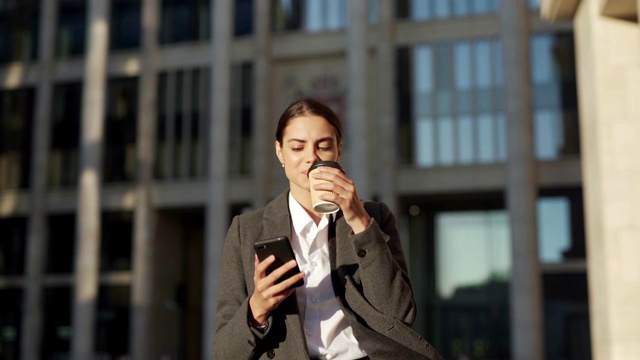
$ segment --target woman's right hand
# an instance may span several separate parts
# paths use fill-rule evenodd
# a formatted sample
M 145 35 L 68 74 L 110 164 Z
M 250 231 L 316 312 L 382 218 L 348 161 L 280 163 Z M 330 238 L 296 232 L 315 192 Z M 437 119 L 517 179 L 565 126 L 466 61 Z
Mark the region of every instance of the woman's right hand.
M 280 303 L 294 292 L 295 288 L 291 286 L 303 278 L 305 273 L 301 272 L 277 284 L 274 283 L 287 272 L 296 266 L 296 261 L 292 260 L 273 271 L 267 276 L 266 271 L 271 264 L 276 260 L 272 254 L 260 263 L 257 256 L 255 256 L 254 265 L 254 291 L 249 300 L 249 305 L 251 313 L 250 319 L 255 326 L 260 326 L 265 324 L 269 315 Z

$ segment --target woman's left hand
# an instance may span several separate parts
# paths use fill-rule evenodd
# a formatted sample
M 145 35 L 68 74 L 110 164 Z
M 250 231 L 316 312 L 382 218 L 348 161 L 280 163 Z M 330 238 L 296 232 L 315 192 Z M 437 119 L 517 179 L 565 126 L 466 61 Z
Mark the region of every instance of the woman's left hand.
M 370 222 L 370 218 L 357 194 L 354 182 L 340 170 L 332 167 L 320 166 L 317 171 L 311 174 L 314 178 L 329 181 L 323 182 L 313 185 L 315 190 L 324 190 L 332 192 L 319 195 L 320 199 L 332 202 L 338 205 L 341 209 L 345 219 L 352 229 L 355 234 L 364 231 Z

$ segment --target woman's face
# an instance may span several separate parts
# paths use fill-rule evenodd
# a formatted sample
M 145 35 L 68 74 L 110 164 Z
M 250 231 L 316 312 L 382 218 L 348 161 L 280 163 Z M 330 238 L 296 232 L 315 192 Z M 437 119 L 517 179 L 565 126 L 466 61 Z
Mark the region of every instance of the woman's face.
M 322 160 L 327 161 L 338 161 L 341 155 L 342 145 L 337 143 L 336 130 L 325 118 L 314 115 L 302 115 L 290 119 L 283 131 L 282 144 L 275 141 L 276 153 L 280 161 L 284 165 L 285 173 L 290 182 L 290 187 L 294 196 L 301 191 L 309 192 L 309 184 L 307 172 L 309 168 L 314 162 Z

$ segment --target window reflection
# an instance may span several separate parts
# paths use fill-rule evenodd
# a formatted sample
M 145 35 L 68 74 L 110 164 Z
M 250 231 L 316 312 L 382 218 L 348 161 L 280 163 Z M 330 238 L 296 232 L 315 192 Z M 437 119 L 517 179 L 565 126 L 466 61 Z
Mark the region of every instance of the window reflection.
M 11 275 L 19 275 L 24 274 L 25 245 L 27 241 L 27 223 L 25 218 L 2 218 L 0 221 L 0 276 Z
M 545 343 L 546 353 L 545 359 L 553 360 L 572 359 L 591 359 L 591 347 L 588 298 L 587 276 L 583 274 L 545 274 L 543 278 Z
M 207 0 L 162 0 L 162 6 L 160 36 L 160 43 L 164 44 L 171 43 L 202 40 L 210 38 L 210 10 L 211 2 Z
M 402 143 L 408 140 L 413 146 L 416 165 L 422 167 L 445 166 L 476 163 L 492 163 L 504 161 L 506 154 L 506 133 L 502 105 L 498 98 L 502 93 L 501 50 L 497 40 L 480 39 L 473 41 L 446 42 L 433 45 L 418 45 L 413 50 L 413 58 L 399 57 L 399 69 L 406 67 L 414 69 L 413 100 L 403 101 L 400 106 L 408 106 L 407 102 L 411 102 L 415 119 L 413 137 L 407 140 L 405 132 L 400 132 Z M 405 155 L 405 163 L 409 160 Z
M 129 305 L 130 293 L 130 286 L 101 286 L 99 290 L 97 315 L 96 324 L 96 349 L 99 354 L 106 355 L 110 358 L 114 359 L 125 358 L 129 351 L 129 317 L 130 309 Z
M 61 0 L 58 4 L 58 23 L 56 35 L 56 55 L 61 58 L 65 58 L 83 54 L 85 50 L 86 18 L 87 16 L 87 1 L 83 0 Z
M 0 63 L 7 63 L 17 61 L 28 62 L 36 58 L 38 38 L 39 12 L 39 2 L 36 0 L 23 0 L 15 1 L 0 1 L 0 50 Z
M 332 31 L 342 29 L 346 26 L 348 19 L 348 2 L 341 0 L 272 0 L 272 29 L 277 32 L 280 31 L 303 30 L 310 32 Z M 368 18 L 372 17 L 370 12 Z
M 158 117 L 156 134 L 157 140 L 155 177 L 161 179 L 187 179 L 203 177 L 205 175 L 207 136 L 209 116 L 209 105 L 208 98 L 210 73 L 209 69 L 202 69 L 194 68 L 161 73 L 159 77 L 158 104 Z
M 531 37 L 531 60 L 533 92 L 535 150 L 538 160 L 553 160 L 563 157 L 579 154 L 579 140 L 576 81 L 574 51 L 572 34 L 539 34 Z
M 42 337 L 42 358 L 48 360 L 66 359 L 69 353 L 72 333 L 71 314 L 72 303 L 71 296 L 71 288 L 66 287 L 54 288 L 46 288 L 43 295 L 44 299 L 43 304 L 43 334 L 47 334 Z
M 21 289 L 0 289 L 0 359 L 20 359 L 20 338 L 21 328 L 23 293 Z
M 32 123 L 34 103 L 34 93 L 33 89 L 12 90 L 0 91 L 0 190 L 9 189 L 26 188 L 29 183 L 30 172 Z
M 63 215 L 52 215 L 48 217 L 48 228 L 46 260 L 46 272 L 52 274 L 57 274 L 64 273 L 69 274 L 73 272 L 75 258 L 76 214 L 65 214 Z
M 509 358 L 509 293 L 508 289 L 511 269 L 511 247 L 507 214 L 503 210 L 482 211 L 445 212 L 437 213 L 435 217 L 436 294 L 439 300 L 433 316 L 437 319 L 440 330 L 438 349 L 445 354 L 450 354 L 455 358 Z
M 105 183 L 134 181 L 136 156 L 135 151 L 137 124 L 137 78 L 121 78 L 119 79 L 110 79 L 108 83 L 108 94 L 106 112 L 104 162 L 104 179 Z
M 252 81 L 253 83 L 253 66 L 249 63 L 243 63 L 232 66 L 233 78 L 240 80 L 233 83 L 231 87 L 232 94 L 234 94 L 231 106 L 230 147 L 229 173 L 232 175 L 248 175 L 251 171 L 253 124 L 252 125 L 253 103 L 254 105 Z
M 397 2 L 397 16 L 400 18 L 409 18 L 413 20 L 422 20 L 445 19 L 456 17 L 474 16 L 495 13 L 498 11 L 498 0 L 402 0 Z
M 122 49 L 135 48 L 140 46 L 141 36 L 141 10 L 142 2 L 138 0 L 112 0 L 111 10 L 110 35 L 110 49 Z
M 132 267 L 132 248 L 133 226 L 133 213 L 125 212 L 127 213 L 104 213 L 102 216 L 102 227 L 100 257 L 100 272 L 126 271 L 130 271 Z
M 450 300 L 457 298 L 464 302 L 464 289 L 473 289 L 480 285 L 494 282 L 507 284 L 510 276 L 511 262 L 511 250 L 508 220 L 505 212 L 496 210 L 483 212 L 451 212 L 439 213 L 436 217 L 436 265 L 438 294 L 441 299 Z
M 253 31 L 253 14 L 254 0 L 235 0 L 235 14 L 234 31 L 234 35 L 238 36 L 251 34 Z M 263 0 L 257 0 L 260 1 L 265 1 Z
M 53 111 L 50 138 L 49 165 L 49 185 L 54 188 L 67 187 L 72 187 L 76 185 L 78 180 L 79 145 L 81 112 L 82 84 L 78 83 L 71 83 L 69 84 L 59 84 L 55 86 L 54 91 Z
M 539 258 L 542 263 L 559 263 L 572 259 L 585 259 L 584 221 L 583 216 L 581 191 L 577 190 L 566 191 L 546 194 L 537 200 L 538 238 L 538 244 Z

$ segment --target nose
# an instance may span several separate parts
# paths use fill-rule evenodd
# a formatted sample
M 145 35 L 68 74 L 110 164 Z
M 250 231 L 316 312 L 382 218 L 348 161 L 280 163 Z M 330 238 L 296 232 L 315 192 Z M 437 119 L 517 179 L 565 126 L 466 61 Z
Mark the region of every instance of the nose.
M 316 149 L 312 148 L 308 151 L 307 156 L 307 163 L 310 165 L 318 161 L 319 161 L 323 160 L 319 157 L 318 152 Z

